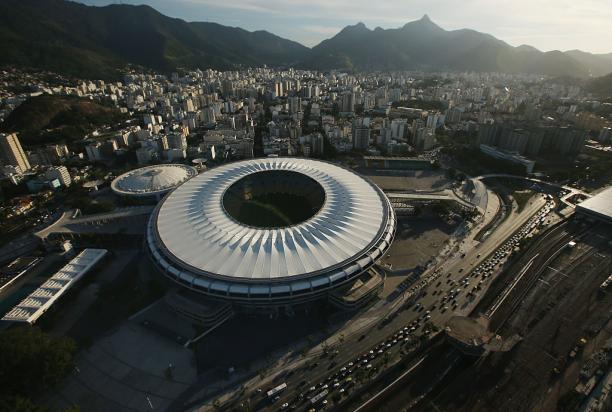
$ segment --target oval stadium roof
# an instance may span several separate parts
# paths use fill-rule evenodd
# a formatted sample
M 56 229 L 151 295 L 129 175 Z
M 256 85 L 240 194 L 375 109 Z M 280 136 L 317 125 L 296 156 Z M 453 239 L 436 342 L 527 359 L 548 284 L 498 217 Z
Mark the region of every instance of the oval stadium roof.
M 161 165 L 148 166 L 132 170 L 121 175 L 114 179 L 111 185 L 112 190 L 117 194 L 130 196 L 149 196 L 164 193 L 173 189 L 177 186 L 196 175 L 198 171 L 193 167 L 180 164 L 159 164 Z
M 301 158 L 262 158 L 227 164 L 208 171 L 188 181 L 169 194 L 158 207 L 150 226 L 160 251 L 171 265 L 190 272 L 221 280 L 271 282 L 301 279 L 332 270 L 357 260 L 385 235 L 388 237 L 389 203 L 381 190 L 364 178 L 349 170 L 329 163 Z M 297 172 L 312 178 L 321 185 L 325 193 L 323 205 L 315 215 L 299 224 L 280 228 L 257 228 L 238 223 L 223 208 L 223 197 L 227 189 L 238 180 L 251 174 L 271 170 Z

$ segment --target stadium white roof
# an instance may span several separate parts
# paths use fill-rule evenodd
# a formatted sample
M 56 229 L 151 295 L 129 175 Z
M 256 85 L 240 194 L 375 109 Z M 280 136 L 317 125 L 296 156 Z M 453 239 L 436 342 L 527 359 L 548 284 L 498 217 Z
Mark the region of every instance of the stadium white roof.
M 354 172 L 329 163 L 301 158 L 262 158 L 228 164 L 208 171 L 186 182 L 168 195 L 159 207 L 155 229 L 157 241 L 163 254 L 179 266 L 190 271 L 224 279 L 263 281 L 295 279 L 340 266 L 363 255 L 385 233 L 388 217 L 388 201 L 376 186 Z M 281 228 L 257 228 L 244 225 L 231 218 L 222 205 L 224 192 L 236 181 L 250 174 L 270 170 L 289 171 L 301 173 L 313 179 L 321 185 L 325 193 L 325 203 L 313 217 L 297 225 Z
M 161 164 L 134 169 L 121 175 L 114 179 L 111 185 L 112 190 L 117 193 L 122 195 L 139 196 L 149 196 L 164 193 L 174 188 L 197 174 L 197 170 L 194 167 L 180 164 Z
M 578 204 L 577 209 L 596 216 L 597 217 L 612 221 L 612 185 L 598 194 Z
M 1 318 L 6 321 L 34 323 L 45 311 L 53 305 L 55 301 L 69 289 L 97 263 L 106 255 L 107 249 L 85 249 L 74 258 L 65 266 L 56 273 L 20 303 Z

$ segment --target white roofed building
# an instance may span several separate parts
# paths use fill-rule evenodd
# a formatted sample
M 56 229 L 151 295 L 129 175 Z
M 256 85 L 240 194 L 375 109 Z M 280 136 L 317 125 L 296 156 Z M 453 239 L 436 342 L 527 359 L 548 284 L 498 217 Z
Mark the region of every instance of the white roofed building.
M 392 242 L 396 225 L 395 215 L 386 196 L 377 186 L 352 171 L 330 163 L 300 158 L 281 158 L 247 160 L 223 165 L 205 172 L 181 185 L 158 205 L 149 222 L 146 241 L 153 261 L 164 274 L 179 284 L 213 298 L 232 302 L 244 307 L 282 306 L 325 298 L 334 290 L 351 284 L 381 258 Z
M 112 190 L 118 195 L 130 198 L 144 198 L 159 201 L 165 194 L 191 178 L 197 175 L 197 171 L 194 167 L 180 164 L 162 164 L 160 165 L 148 166 L 132 170 L 121 175 L 114 179 L 111 185 Z

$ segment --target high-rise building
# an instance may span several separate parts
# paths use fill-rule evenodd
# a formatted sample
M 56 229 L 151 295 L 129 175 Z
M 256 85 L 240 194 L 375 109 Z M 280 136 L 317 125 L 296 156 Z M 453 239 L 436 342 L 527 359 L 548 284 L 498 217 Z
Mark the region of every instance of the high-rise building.
M 340 108 L 339 106 L 340 112 L 346 113 L 350 113 L 354 112 L 355 100 L 355 94 L 352 92 L 346 92 L 341 95 Z
M 353 131 L 353 148 L 359 150 L 364 150 L 368 148 L 369 144 L 370 135 L 370 131 L 369 127 L 363 126 L 356 126 Z
M 30 164 L 26 154 L 23 149 L 15 132 L 11 134 L 0 134 L 0 153 L 5 162 L 10 165 L 17 166 L 24 172 L 30 169 Z
M 407 120 L 405 119 L 393 119 L 391 123 L 391 137 L 394 139 L 403 139 L 406 137 L 407 129 Z
M 229 97 L 233 95 L 234 93 L 234 86 L 232 81 L 228 79 L 223 79 L 221 87 L 222 93 L 225 97 Z
M 599 142 L 604 143 L 608 142 L 608 141 L 612 140 L 612 128 L 608 127 L 603 127 L 597 139 Z
M 85 146 L 87 156 L 89 160 L 89 161 L 93 162 L 102 160 L 101 143 L 99 142 L 95 142 Z
M 431 129 L 435 129 L 444 124 L 445 116 L 440 113 L 436 112 L 436 113 L 431 114 L 427 117 L 427 121 L 426 126 Z
M 450 124 L 457 123 L 461 122 L 461 117 L 463 113 L 461 109 L 454 107 L 450 108 L 446 111 L 446 122 Z
M 300 98 L 296 96 L 295 96 L 288 98 L 289 102 L 289 112 L 292 114 L 298 113 L 300 109 Z
M 167 135 L 168 147 L 171 149 L 176 149 L 185 150 L 187 147 L 187 143 L 186 138 L 183 134 L 177 133 L 171 133 Z
M 206 124 L 215 124 L 216 122 L 216 118 L 214 108 L 210 107 L 205 107 L 202 112 L 203 116 L 203 122 Z

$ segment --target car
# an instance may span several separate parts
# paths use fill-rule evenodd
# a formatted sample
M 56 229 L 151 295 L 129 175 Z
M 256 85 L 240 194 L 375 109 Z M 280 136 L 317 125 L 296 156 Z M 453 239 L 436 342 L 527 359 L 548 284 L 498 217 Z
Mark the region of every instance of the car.
M 289 404 L 288 403 L 284 403 L 281 405 L 281 409 L 283 410 L 288 408 L 289 406 Z

